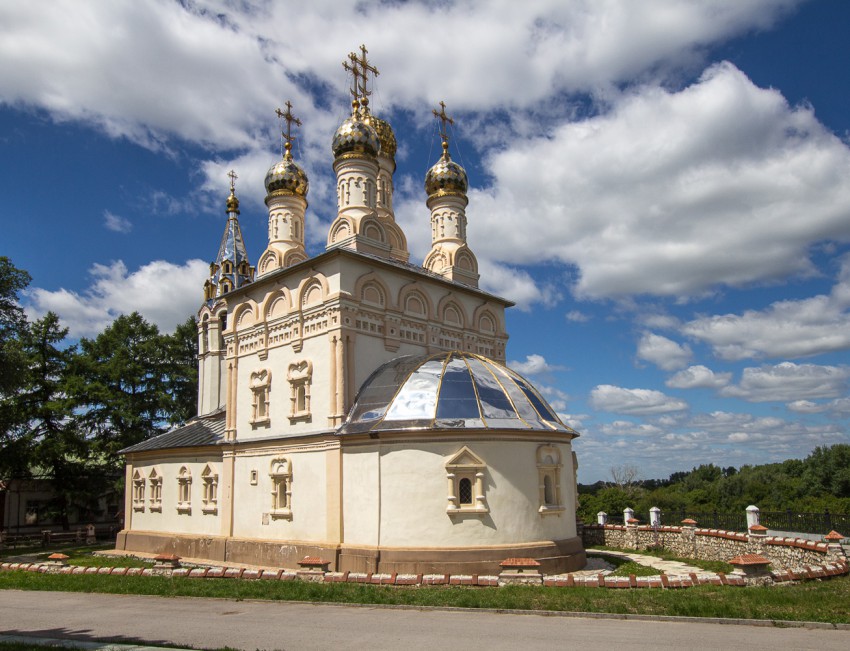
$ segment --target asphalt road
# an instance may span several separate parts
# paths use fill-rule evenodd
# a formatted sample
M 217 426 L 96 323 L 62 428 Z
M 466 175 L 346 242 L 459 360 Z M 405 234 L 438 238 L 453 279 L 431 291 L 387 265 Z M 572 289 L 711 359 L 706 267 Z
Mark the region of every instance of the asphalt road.
M 400 649 L 409 650 L 443 648 L 506 650 L 566 649 L 579 648 L 583 651 L 631 649 L 716 649 L 724 651 L 770 649 L 815 649 L 822 651 L 850 649 L 850 630 L 807 629 L 691 622 L 647 621 L 500 613 L 465 610 L 420 610 L 273 602 L 24 591 L 0 591 L 0 633 L 90 641 L 100 639 L 211 648 L 308 650 L 313 649 Z

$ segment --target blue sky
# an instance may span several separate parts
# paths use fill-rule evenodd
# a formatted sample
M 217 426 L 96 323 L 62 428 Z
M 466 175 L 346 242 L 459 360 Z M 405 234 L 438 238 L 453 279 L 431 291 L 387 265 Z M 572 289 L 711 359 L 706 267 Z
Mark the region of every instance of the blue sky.
M 59 2 L 49 4 L 7 2 L 0 5 L 0 160 L 5 193 L 0 253 L 33 275 L 24 302 L 31 317 L 55 310 L 74 337 L 94 336 L 120 314 L 136 310 L 167 331 L 197 309 L 208 262 L 215 256 L 223 228 L 228 169 L 236 169 L 243 232 L 253 263 L 266 245 L 263 176 L 281 154 L 276 109 L 290 99 L 303 122 L 293 154 L 309 175 L 308 250 L 321 252 L 336 207 L 329 141 L 349 109 L 342 60 L 364 42 L 379 70 L 371 108 L 393 124 L 399 143 L 395 207 L 415 260 L 421 262 L 431 242 L 422 178 L 440 152 L 432 110 L 442 99 L 455 119 L 450 151 L 470 176 L 469 239 L 481 265 L 482 287 L 517 302 L 508 317 L 510 364 L 533 380 L 581 437 L 577 442 L 581 482 L 609 479 L 611 466 L 634 464 L 645 479 L 707 463 L 738 466 L 806 456 L 815 446 L 848 442 L 850 359 L 850 47 L 850 4 L 841 0 L 542 1 L 300 3 L 293 13 L 288 2 Z

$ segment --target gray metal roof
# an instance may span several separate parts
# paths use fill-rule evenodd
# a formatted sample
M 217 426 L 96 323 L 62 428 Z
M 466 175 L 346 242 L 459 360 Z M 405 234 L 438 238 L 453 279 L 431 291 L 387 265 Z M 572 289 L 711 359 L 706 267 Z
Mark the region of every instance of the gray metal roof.
M 562 423 L 556 413 L 540 394 L 525 378 L 498 362 L 469 352 L 452 351 L 427 355 L 399 357 L 379 367 L 363 385 L 346 421 L 337 432 L 342 435 L 370 432 L 431 429 L 436 430 L 531 430 L 578 435 L 575 431 Z
M 184 425 L 158 436 L 143 441 L 120 451 L 122 454 L 174 448 L 216 445 L 224 439 L 225 425 L 225 414 L 223 409 L 212 414 L 194 419 Z

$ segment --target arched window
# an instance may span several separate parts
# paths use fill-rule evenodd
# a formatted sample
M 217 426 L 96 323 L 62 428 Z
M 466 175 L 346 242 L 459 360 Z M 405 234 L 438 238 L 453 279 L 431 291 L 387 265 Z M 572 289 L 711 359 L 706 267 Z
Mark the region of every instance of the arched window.
M 149 507 L 151 512 L 161 512 L 162 508 L 162 474 L 154 467 L 149 474 Z
M 486 464 L 468 448 L 465 446 L 450 458 L 446 465 L 448 485 L 448 498 L 447 513 L 451 514 L 466 513 L 488 513 L 489 509 L 486 499 Z
M 145 487 L 146 481 L 144 476 L 140 470 L 136 469 L 133 476 L 133 511 L 145 511 Z
M 217 503 L 218 471 L 208 464 L 205 468 L 201 475 L 203 483 L 203 489 L 202 512 L 208 514 L 213 514 L 217 513 Z
M 269 515 L 274 519 L 292 519 L 291 496 L 291 485 L 292 477 L 291 462 L 286 458 L 280 458 L 272 461 L 270 472 L 272 487 L 271 498 L 272 496 L 272 507 Z
M 458 486 L 458 501 L 461 506 L 473 504 L 472 495 L 472 480 L 466 476 L 460 479 Z
M 184 466 L 179 470 L 178 481 L 178 497 L 177 510 L 181 513 L 191 513 L 191 487 L 192 479 L 191 472 L 188 467 Z

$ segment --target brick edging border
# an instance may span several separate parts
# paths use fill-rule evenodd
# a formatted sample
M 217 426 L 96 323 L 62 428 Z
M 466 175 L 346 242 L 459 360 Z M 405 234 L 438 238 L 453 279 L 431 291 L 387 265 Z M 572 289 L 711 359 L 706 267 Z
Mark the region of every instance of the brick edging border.
M 602 574 L 588 576 L 523 574 L 475 575 L 327 572 L 312 570 L 253 570 L 230 567 L 185 567 L 173 569 L 63 566 L 50 563 L 16 563 L 0 562 L 0 571 L 22 571 L 57 574 L 91 574 L 125 576 L 160 576 L 211 579 L 217 578 L 250 580 L 303 581 L 326 583 L 351 583 L 404 586 L 454 585 L 494 587 L 517 583 L 542 585 L 548 587 L 576 587 L 617 589 L 654 588 L 670 589 L 685 588 L 701 585 L 742 586 L 749 585 L 743 576 L 723 573 L 695 573 L 676 575 L 613 577 Z M 845 561 L 776 571 L 766 574 L 774 584 L 828 578 L 850 574 L 850 565 Z

